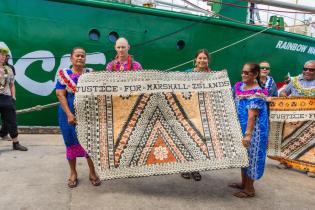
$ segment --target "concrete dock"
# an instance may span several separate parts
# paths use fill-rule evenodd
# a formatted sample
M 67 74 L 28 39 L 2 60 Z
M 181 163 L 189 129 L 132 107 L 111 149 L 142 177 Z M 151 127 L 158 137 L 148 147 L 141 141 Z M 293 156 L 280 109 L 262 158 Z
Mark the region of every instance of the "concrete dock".
M 240 169 L 232 169 L 202 172 L 202 180 L 198 182 L 181 178 L 178 174 L 173 175 L 103 181 L 101 187 L 93 187 L 88 180 L 88 171 L 86 161 L 82 158 L 78 159 L 78 173 L 79 183 L 77 188 L 69 189 L 66 184 L 69 171 L 67 162 L 65 158 L 65 148 L 61 135 L 30 135 L 22 134 L 19 142 L 28 147 L 29 152 L 12 151 L 12 142 L 0 139 L 0 187 L 1 191 L 0 202 L 0 209 L 9 210 L 19 209 L 24 210 L 42 209 L 46 210 L 81 209 L 126 209 L 137 210 L 174 209 L 178 210 L 213 209 L 256 209 L 311 210 L 315 209 L 315 178 L 310 178 L 304 173 L 289 169 L 278 169 L 276 161 L 268 160 L 264 177 L 255 184 L 257 197 L 244 199 L 235 198 L 232 194 L 237 190 L 229 188 L 226 184 L 240 180 Z

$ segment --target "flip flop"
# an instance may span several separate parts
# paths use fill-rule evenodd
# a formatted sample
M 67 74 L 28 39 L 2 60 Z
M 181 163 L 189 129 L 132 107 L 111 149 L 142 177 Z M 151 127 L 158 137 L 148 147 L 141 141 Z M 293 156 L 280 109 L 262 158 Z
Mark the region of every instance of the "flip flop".
M 68 183 L 67 184 L 69 188 L 73 188 L 77 187 L 78 181 L 78 179 L 73 180 L 69 179 L 68 178 Z
M 196 181 L 200 181 L 202 177 L 201 176 L 199 172 L 193 172 L 191 173 L 194 180 Z
M 248 198 L 256 196 L 255 195 L 254 191 L 253 193 L 249 193 L 245 191 L 239 191 L 239 192 L 232 194 L 236 197 L 241 198 Z
M 100 186 L 101 185 L 101 181 L 98 176 L 96 179 L 94 179 L 90 177 L 89 176 L 90 183 L 94 186 Z
M 244 188 L 245 187 L 241 184 L 235 183 L 230 183 L 232 184 L 227 185 L 232 188 L 239 189 L 243 190 Z
M 191 178 L 190 173 L 181 173 L 181 177 L 183 177 L 185 179 L 190 179 Z

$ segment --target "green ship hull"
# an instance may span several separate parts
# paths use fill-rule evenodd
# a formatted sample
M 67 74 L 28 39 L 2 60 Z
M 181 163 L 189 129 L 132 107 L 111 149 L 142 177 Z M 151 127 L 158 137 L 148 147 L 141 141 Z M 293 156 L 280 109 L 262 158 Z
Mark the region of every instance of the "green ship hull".
M 217 18 L 204 17 L 161 10 L 93 0 L 56 0 L 52 1 L 40 0 L 2 0 L 0 4 L 0 44 L 8 47 L 13 58 L 12 62 L 16 69 L 17 110 L 52 103 L 57 101 L 54 90 L 55 78 L 57 70 L 69 66 L 69 53 L 74 46 L 83 46 L 88 53 L 87 66 L 100 70 L 104 69 L 106 63 L 116 55 L 109 35 L 117 34 L 127 38 L 132 46 L 130 52 L 142 65 L 145 69 L 156 69 L 165 70 L 191 60 L 198 49 L 207 48 L 212 54 L 211 68 L 215 70 L 227 69 L 232 83 L 240 79 L 240 69 L 245 62 L 266 60 L 270 62 L 272 67 L 272 75 L 276 81 L 282 81 L 289 71 L 291 75 L 300 74 L 303 62 L 315 58 L 315 39 L 282 31 L 221 20 Z M 18 115 L 18 125 L 35 126 L 48 126 L 57 125 L 57 109 L 55 107 L 46 110 Z M 181 71 L 192 67 L 192 62 L 171 70 Z M 233 46 L 226 47 L 236 42 Z

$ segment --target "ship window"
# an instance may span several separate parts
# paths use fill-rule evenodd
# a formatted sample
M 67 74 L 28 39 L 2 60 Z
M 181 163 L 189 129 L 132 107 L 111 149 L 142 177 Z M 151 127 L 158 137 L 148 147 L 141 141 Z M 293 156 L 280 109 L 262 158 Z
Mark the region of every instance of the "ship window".
M 118 33 L 114 31 L 113 31 L 109 33 L 108 38 L 110 42 L 115 43 L 116 41 L 119 37 Z
M 99 41 L 100 39 L 100 32 L 96 29 L 92 29 L 91 31 L 90 29 L 89 35 L 89 39 L 93 41 Z
M 177 41 L 177 49 L 181 50 L 184 49 L 185 45 L 185 41 L 181 40 Z

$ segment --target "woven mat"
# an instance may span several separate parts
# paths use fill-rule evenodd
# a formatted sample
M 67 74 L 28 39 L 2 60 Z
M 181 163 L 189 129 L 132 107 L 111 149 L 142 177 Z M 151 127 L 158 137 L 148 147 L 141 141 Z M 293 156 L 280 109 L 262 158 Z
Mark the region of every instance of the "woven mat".
M 270 127 L 269 136 L 268 155 L 272 157 L 281 158 L 282 161 L 287 161 L 287 163 L 292 163 L 300 165 L 302 169 L 308 167 L 315 168 L 315 97 L 290 97 L 288 98 L 273 98 L 270 104 Z
M 248 164 L 247 154 L 241 143 L 242 136 L 232 96 L 230 84 L 226 71 L 207 73 L 162 72 L 154 71 L 143 71 L 141 72 L 96 72 L 82 75 L 79 79 L 75 101 L 78 125 L 77 129 L 79 141 L 88 152 L 93 160 L 101 179 L 107 179 L 156 175 L 237 167 L 242 167 Z

